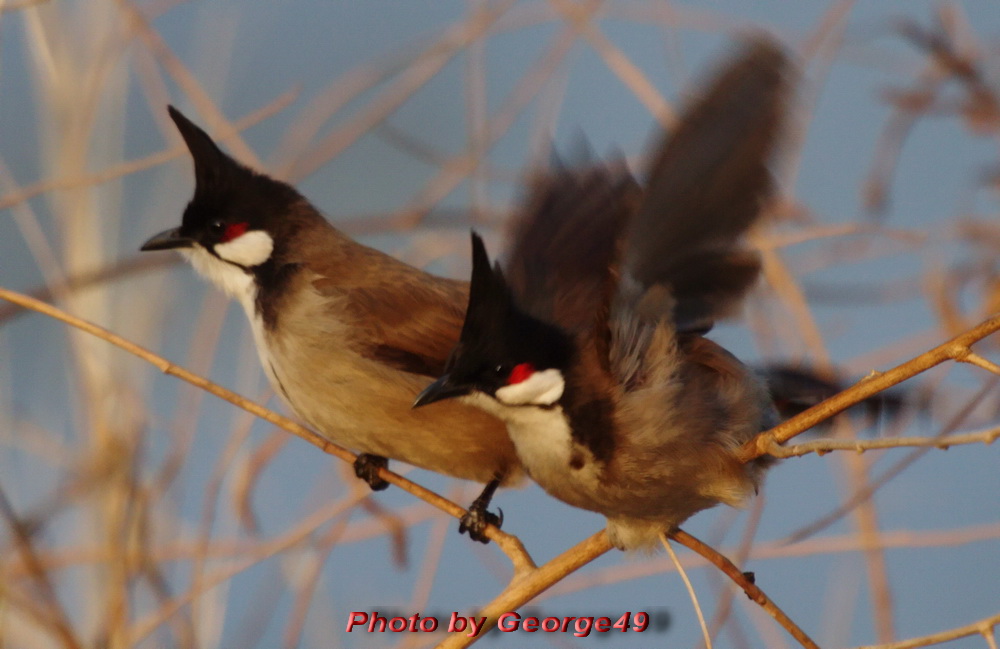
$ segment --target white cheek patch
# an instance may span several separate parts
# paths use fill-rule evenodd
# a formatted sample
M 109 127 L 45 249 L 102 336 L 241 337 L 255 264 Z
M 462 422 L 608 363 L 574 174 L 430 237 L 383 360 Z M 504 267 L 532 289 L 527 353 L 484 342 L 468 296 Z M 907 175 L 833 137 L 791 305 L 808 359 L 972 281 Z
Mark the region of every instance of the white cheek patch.
M 549 406 L 555 403 L 563 394 L 565 382 L 560 371 L 552 368 L 540 372 L 536 372 L 524 381 L 498 389 L 495 394 L 496 399 L 502 403 L 509 405 L 530 405 Z
M 265 232 L 261 230 L 251 230 L 227 242 L 214 245 L 214 250 L 222 259 L 247 268 L 257 266 L 265 262 L 270 258 L 274 245 L 273 239 Z

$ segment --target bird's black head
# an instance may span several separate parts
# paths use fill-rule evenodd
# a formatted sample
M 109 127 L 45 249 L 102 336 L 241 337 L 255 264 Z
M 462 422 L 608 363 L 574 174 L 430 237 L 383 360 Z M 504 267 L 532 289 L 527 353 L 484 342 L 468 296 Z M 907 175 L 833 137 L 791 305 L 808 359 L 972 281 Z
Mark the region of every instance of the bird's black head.
M 276 247 L 289 237 L 289 229 L 296 226 L 295 219 L 289 218 L 298 203 L 305 201 L 293 187 L 243 166 L 221 150 L 206 132 L 192 122 L 173 106 L 169 106 L 168 111 L 186 143 L 194 162 L 196 183 L 194 194 L 187 206 L 180 226 L 155 235 L 144 243 L 140 250 L 195 249 L 194 254 L 204 251 L 218 260 L 248 270 L 269 261 Z
M 519 308 L 499 266 L 492 266 L 480 236 L 472 233 L 473 265 L 468 307 L 459 342 L 453 351 L 446 367 L 446 373 L 417 397 L 414 406 L 422 406 L 442 399 L 481 392 L 506 406 L 551 406 L 561 398 L 565 385 L 565 373 L 573 359 L 573 344 L 571 338 L 559 328 L 533 317 Z

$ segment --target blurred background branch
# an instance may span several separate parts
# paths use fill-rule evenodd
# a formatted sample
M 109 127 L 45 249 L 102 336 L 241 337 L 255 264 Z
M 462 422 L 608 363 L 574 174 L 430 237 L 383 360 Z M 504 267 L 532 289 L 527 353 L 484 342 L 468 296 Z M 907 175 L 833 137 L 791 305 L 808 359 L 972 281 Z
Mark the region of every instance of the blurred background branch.
M 1000 229 L 997 225 L 1000 14 L 988 3 L 963 2 L 685 3 L 639 0 L 458 0 L 438 3 L 125 0 L 0 1 L 0 115 L 0 284 L 105 328 L 264 406 L 270 398 L 244 320 L 166 255 L 135 259 L 139 241 L 175 222 L 191 192 L 190 168 L 163 110 L 169 101 L 191 110 L 234 155 L 295 183 L 345 231 L 435 273 L 465 277 L 468 228 L 475 226 L 493 245 L 529 171 L 589 145 L 596 155 L 618 151 L 638 169 L 657 122 L 667 123 L 693 72 L 725 48 L 734 31 L 767 28 L 800 54 L 807 80 L 793 149 L 779 172 L 783 194 L 770 225 L 753 237 L 765 257 L 766 277 L 739 324 L 719 326 L 713 335 L 744 359 L 857 379 L 917 356 L 1000 312 Z M 343 627 L 351 610 L 470 616 L 511 580 L 513 568 L 494 546 L 474 547 L 455 533 L 452 517 L 395 489 L 376 496 L 359 489 L 351 473 L 275 427 L 135 362 L 100 341 L 4 303 L 0 308 L 0 630 L 4 647 L 432 646 L 449 634 L 347 634 Z M 994 378 L 996 336 L 980 341 L 967 361 L 926 369 L 900 386 L 921 394 L 896 412 L 827 417 L 823 440 L 799 442 L 770 474 L 767 488 L 746 512 L 718 508 L 692 518 L 685 527 L 758 576 L 758 584 L 821 646 L 924 646 L 957 638 L 995 647 L 998 548 L 996 427 L 1000 401 Z M 642 633 L 615 634 L 615 647 L 701 643 L 674 567 L 663 557 L 629 557 L 606 552 L 599 535 L 565 559 L 575 572 L 531 600 L 539 615 L 602 615 L 649 609 L 657 623 Z M 599 517 L 563 506 L 531 487 L 501 493 L 506 528 L 544 565 L 593 532 Z M 787 647 L 788 639 L 769 617 L 723 582 L 700 556 L 682 555 L 718 645 Z M 451 501 L 468 502 L 471 486 L 398 465 L 397 470 Z M 556 646 L 571 637 L 514 633 L 507 644 Z

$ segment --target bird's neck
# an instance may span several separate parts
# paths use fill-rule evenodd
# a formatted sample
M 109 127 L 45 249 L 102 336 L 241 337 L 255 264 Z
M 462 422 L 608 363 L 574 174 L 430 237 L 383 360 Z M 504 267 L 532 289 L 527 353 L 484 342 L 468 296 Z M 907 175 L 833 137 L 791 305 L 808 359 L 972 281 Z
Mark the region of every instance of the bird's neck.
M 556 470 L 563 470 L 570 465 L 575 447 L 569 421 L 560 404 L 549 407 L 506 405 L 488 396 L 477 393 L 463 399 L 505 421 L 511 439 L 519 456 L 533 476 L 538 471 L 549 474 Z
M 200 245 L 196 245 L 191 248 L 181 250 L 194 269 L 211 283 L 226 294 L 238 300 L 246 309 L 252 309 L 258 292 L 257 284 L 253 274 L 238 266 L 224 261 L 213 255 Z

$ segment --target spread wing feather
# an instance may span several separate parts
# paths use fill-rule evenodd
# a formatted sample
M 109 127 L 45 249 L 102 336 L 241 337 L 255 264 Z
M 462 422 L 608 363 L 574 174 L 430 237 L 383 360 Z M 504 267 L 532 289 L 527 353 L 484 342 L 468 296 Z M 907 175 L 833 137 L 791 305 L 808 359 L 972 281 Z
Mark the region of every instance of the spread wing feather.
M 627 273 L 642 287 L 666 285 L 673 298 L 674 318 L 680 330 L 705 330 L 715 318 L 723 316 L 756 280 L 760 268 L 756 254 L 740 246 L 739 239 L 761 214 L 774 190 L 770 166 L 779 143 L 791 84 L 791 63 L 780 46 L 764 36 L 745 41 L 743 49 L 728 61 L 702 96 L 691 103 L 653 158 L 643 202 L 629 228 L 624 256 Z
M 520 307 L 538 319 L 557 324 L 571 335 L 590 331 L 598 320 L 605 322 L 610 294 L 616 281 L 616 269 L 621 232 L 638 203 L 638 186 L 622 162 L 574 169 L 556 169 L 535 179 L 524 208 L 512 222 L 504 274 Z

